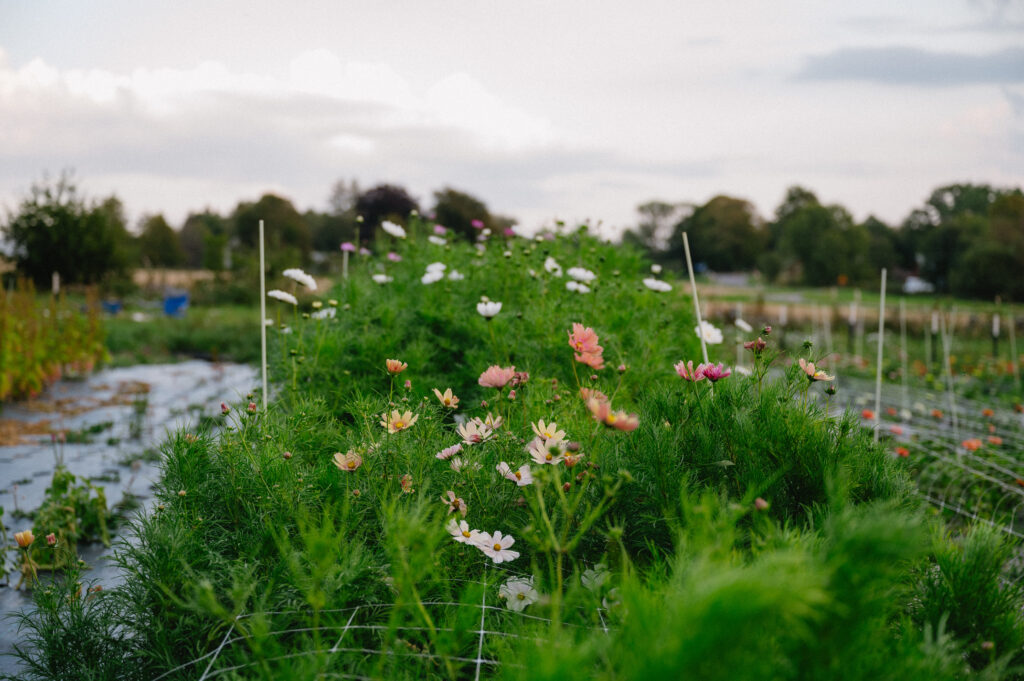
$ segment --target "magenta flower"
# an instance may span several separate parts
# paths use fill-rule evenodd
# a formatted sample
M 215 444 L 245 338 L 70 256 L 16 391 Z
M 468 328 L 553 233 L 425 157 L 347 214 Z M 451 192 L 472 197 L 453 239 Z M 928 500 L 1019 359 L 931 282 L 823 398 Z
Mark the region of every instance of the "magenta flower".
M 355 252 L 357 247 L 351 242 L 343 242 L 340 246 L 340 250 L 346 252 Z
M 359 254 L 363 256 L 368 256 L 372 254 L 372 253 L 368 248 L 364 247 L 363 247 L 359 249 Z
M 472 227 L 476 229 L 483 229 L 485 225 L 483 221 L 478 219 L 473 219 L 471 222 Z
M 398 262 L 402 260 L 401 256 L 396 253 L 392 251 L 387 254 L 387 259 L 393 262 Z
M 504 235 L 507 237 L 515 237 L 516 233 L 514 229 L 512 228 L 505 228 L 504 231 Z
M 720 363 L 716 365 L 709 363 L 705 364 L 701 364 L 697 367 L 696 371 L 701 373 L 703 377 L 714 383 L 731 375 L 731 371 Z
M 702 369 L 705 365 L 700 365 L 695 369 L 692 361 L 685 362 L 679 361 L 674 367 L 678 375 L 683 379 L 692 382 L 696 382 L 705 378 Z
M 447 228 L 439 224 L 435 224 L 433 228 L 434 233 L 438 235 L 443 235 L 447 233 Z
M 758 355 L 767 347 L 767 344 L 760 336 L 753 341 L 745 342 L 743 345 L 744 349 L 749 350 Z

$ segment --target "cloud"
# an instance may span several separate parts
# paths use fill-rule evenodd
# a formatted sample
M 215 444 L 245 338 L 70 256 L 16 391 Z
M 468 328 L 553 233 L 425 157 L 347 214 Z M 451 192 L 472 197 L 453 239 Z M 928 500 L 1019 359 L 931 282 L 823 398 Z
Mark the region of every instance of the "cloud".
M 947 87 L 978 84 L 1004 84 L 1024 82 L 1024 48 L 1009 48 L 981 55 L 930 51 L 917 48 L 895 46 L 879 48 L 843 48 L 826 54 L 809 56 L 796 79 L 812 81 L 863 81 L 895 85 L 917 85 L 931 87 Z

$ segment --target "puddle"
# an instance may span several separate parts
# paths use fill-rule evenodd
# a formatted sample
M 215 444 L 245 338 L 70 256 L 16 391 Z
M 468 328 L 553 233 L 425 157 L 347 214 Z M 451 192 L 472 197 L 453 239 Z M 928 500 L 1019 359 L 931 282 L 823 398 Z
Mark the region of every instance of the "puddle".
M 133 366 L 100 371 L 83 380 L 59 381 L 37 400 L 5 406 L 0 417 L 0 506 L 4 506 L 8 535 L 30 527 L 30 520 L 11 518 L 13 510 L 32 511 L 40 505 L 58 459 L 62 457 L 65 467 L 77 476 L 93 479 L 95 485 L 103 487 L 109 504 L 113 507 L 130 491 L 145 506 L 160 472 L 158 463 L 143 453 L 156 451 L 168 433 L 197 423 L 202 416 L 218 416 L 221 402 L 239 402 L 257 383 L 257 373 L 251 366 L 197 361 L 174 364 Z M 0 606 L 0 676 L 16 671 L 15 659 L 4 655 L 10 652 L 17 636 L 16 623 L 6 616 L 32 604 L 29 593 L 12 589 L 19 576 L 16 572 L 0 578 Z M 113 551 L 98 544 L 78 546 L 81 557 L 93 568 L 83 575 L 90 580 L 98 579 L 106 586 L 114 585 L 121 579 L 116 568 L 106 559 Z M 113 535 L 112 544 L 130 538 Z

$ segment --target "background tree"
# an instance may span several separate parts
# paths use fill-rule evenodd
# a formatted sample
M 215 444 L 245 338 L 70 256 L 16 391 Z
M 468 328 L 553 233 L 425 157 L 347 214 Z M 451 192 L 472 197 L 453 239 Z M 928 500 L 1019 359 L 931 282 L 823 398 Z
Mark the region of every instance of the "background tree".
M 470 194 L 447 187 L 434 193 L 434 206 L 433 211 L 436 222 L 446 227 L 467 240 L 474 241 L 479 231 L 472 226 L 473 220 L 481 220 L 487 228 L 495 229 L 490 213 L 485 203 Z
M 384 219 L 388 219 L 400 224 L 405 224 L 411 211 L 420 209 L 417 203 L 405 189 L 399 186 L 387 184 L 380 184 L 359 195 L 355 203 L 355 210 L 364 220 L 359 226 L 359 237 L 360 243 L 368 243 L 373 240 L 377 228 Z
M 303 266 L 308 263 L 312 245 L 311 230 L 305 219 L 288 200 L 273 194 L 265 194 L 255 203 L 244 202 L 239 204 L 232 215 L 233 230 L 243 248 L 254 254 L 258 248 L 259 220 L 265 220 L 265 243 L 267 263 L 272 273 L 288 267 Z
M 123 221 L 123 210 L 119 201 L 112 197 L 101 203 L 89 205 L 79 196 L 70 174 L 64 172 L 56 182 L 43 181 L 32 185 L 30 192 L 13 215 L 9 215 L 3 230 L 12 247 L 12 256 L 19 273 L 31 279 L 40 287 L 49 287 L 53 271 L 59 272 L 64 283 L 98 283 L 127 276 L 130 252 L 129 237 Z
M 140 264 L 147 267 L 163 267 L 170 268 L 179 267 L 184 264 L 185 258 L 179 239 L 178 233 L 173 230 L 161 214 L 142 217 L 139 236 L 137 240 Z
M 652 260 L 660 264 L 678 268 L 682 266 L 676 252 L 670 245 L 673 235 L 673 226 L 681 219 L 692 213 L 694 206 L 688 203 L 670 203 L 658 200 L 652 200 L 637 206 L 639 221 L 636 229 L 627 229 L 622 236 L 623 243 L 632 244 L 645 251 Z
M 753 205 L 742 199 L 719 195 L 696 209 L 676 225 L 670 242 L 673 262 L 683 262 L 682 232 L 686 232 L 692 256 L 696 263 L 702 263 L 713 271 L 728 272 L 754 269 L 760 254 L 767 244 L 768 235 Z
M 191 268 L 201 268 L 218 271 L 224 268 L 224 252 L 228 239 L 228 226 L 226 220 L 218 214 L 208 209 L 201 213 L 192 213 L 186 219 L 179 234 L 179 239 L 184 256 L 184 265 Z

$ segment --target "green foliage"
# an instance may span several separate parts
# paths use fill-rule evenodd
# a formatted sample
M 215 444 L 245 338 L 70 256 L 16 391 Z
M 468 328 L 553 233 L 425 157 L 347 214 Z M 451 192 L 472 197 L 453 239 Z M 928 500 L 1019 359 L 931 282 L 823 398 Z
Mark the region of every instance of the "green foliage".
M 485 203 L 466 193 L 449 188 L 445 188 L 434 193 L 434 217 L 437 222 L 469 241 L 475 240 L 480 230 L 473 227 L 472 222 L 477 219 L 487 227 L 494 227 L 489 211 Z
M 32 515 L 34 532 L 39 538 L 54 532 L 60 541 L 73 546 L 80 541 L 100 541 L 105 545 L 110 546 L 109 524 L 114 518 L 107 505 L 104 489 L 76 476 L 65 468 L 57 466 L 50 485 L 47 489 L 42 504 Z
M 4 224 L 2 231 L 13 247 L 13 258 L 19 273 L 31 279 L 37 286 L 49 288 L 52 274 L 57 271 L 65 284 L 79 283 L 94 284 L 125 276 L 130 259 L 130 238 L 127 233 L 120 202 L 113 197 L 100 204 L 90 204 L 80 197 L 70 174 L 63 174 L 54 182 L 44 181 L 33 184 L 29 194 Z
M 145 267 L 162 267 L 169 268 L 178 267 L 184 264 L 185 256 L 180 242 L 178 233 L 174 231 L 161 215 L 152 215 L 144 218 L 141 223 L 141 232 L 137 240 L 140 264 Z

